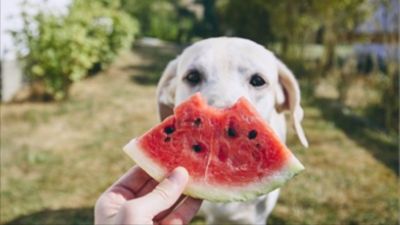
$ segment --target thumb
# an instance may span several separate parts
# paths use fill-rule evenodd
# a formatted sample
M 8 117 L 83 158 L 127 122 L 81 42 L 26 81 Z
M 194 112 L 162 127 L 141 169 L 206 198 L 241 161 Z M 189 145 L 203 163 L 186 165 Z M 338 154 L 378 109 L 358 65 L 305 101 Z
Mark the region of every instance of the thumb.
M 178 199 L 182 193 L 188 181 L 189 177 L 188 173 L 186 169 L 182 167 L 178 167 L 173 170 L 171 174 L 160 183 L 153 191 L 137 200 L 137 202 L 143 202 L 143 204 L 138 204 L 144 206 L 146 205 L 150 207 L 146 210 L 146 214 L 151 217 L 154 217 L 161 212 L 171 207 Z

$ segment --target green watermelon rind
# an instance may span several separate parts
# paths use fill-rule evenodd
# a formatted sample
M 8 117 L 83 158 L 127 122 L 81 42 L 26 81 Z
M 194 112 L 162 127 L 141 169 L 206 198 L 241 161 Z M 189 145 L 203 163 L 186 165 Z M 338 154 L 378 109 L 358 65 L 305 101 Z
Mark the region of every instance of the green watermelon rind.
M 289 156 L 285 164 L 280 169 L 270 176 L 264 178 L 264 180 L 238 187 L 228 186 L 223 186 L 215 184 L 209 184 L 203 181 L 197 181 L 190 178 L 189 182 L 184 191 L 184 194 L 196 198 L 204 199 L 209 201 L 216 202 L 246 201 L 268 193 L 280 187 L 290 179 L 303 170 L 305 170 L 303 166 L 295 156 L 289 152 Z M 158 181 L 162 180 L 168 175 L 168 171 L 160 166 L 157 162 L 154 162 L 138 144 L 137 140 L 133 138 L 123 149 L 135 162 L 140 167 L 145 171 L 153 178 Z

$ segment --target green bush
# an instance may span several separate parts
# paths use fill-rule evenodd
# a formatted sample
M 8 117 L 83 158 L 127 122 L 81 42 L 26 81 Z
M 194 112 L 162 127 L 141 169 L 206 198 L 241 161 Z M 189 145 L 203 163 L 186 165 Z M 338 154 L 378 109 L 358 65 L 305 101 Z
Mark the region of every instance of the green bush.
M 120 2 L 123 9 L 134 18 L 137 18 L 140 22 L 140 34 L 143 36 L 155 37 L 163 40 L 181 43 L 187 43 L 194 36 L 193 29 L 196 22 L 196 18 L 194 13 L 188 9 L 182 1 L 170 0 L 121 0 Z
M 150 9 L 150 15 L 153 15 L 148 19 L 150 20 L 148 36 L 158 37 L 164 40 L 177 40 L 178 32 L 178 25 L 177 16 L 174 9 L 173 5 L 166 2 L 161 2 L 152 5 Z
M 133 40 L 133 36 L 137 33 L 138 27 L 137 23 L 128 15 L 120 11 L 116 6 L 110 7 L 105 2 L 76 0 L 70 5 L 69 12 L 65 15 L 56 15 L 49 13 L 40 12 L 33 16 L 23 13 L 24 27 L 22 31 L 14 33 L 14 37 L 21 47 L 20 53 L 24 67 L 24 71 L 30 81 L 43 84 L 45 90 L 45 94 L 56 100 L 60 100 L 68 97 L 68 91 L 72 83 L 78 81 L 86 76 L 88 71 L 96 64 L 107 65 L 115 58 L 119 50 L 129 45 Z M 25 49 L 29 50 L 24 55 Z

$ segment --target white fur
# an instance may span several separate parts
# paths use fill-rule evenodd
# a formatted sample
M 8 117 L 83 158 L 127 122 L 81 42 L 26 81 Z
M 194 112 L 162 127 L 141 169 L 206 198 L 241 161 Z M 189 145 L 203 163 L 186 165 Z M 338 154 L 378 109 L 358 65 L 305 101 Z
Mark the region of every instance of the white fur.
M 294 76 L 288 68 L 267 49 L 249 40 L 238 38 L 219 37 L 207 39 L 196 43 L 185 49 L 181 55 L 169 63 L 162 76 L 158 85 L 157 94 L 160 115 L 162 119 L 172 113 L 172 109 L 193 94 L 199 92 L 205 97 L 210 105 L 221 108 L 228 107 L 235 103 L 239 97 L 243 96 L 251 102 L 262 116 L 276 132 L 282 141 L 286 141 L 286 124 L 284 112 L 288 111 L 300 140 L 306 147 L 308 144 L 300 123 L 303 117 L 303 111 L 300 105 L 300 91 Z M 200 212 L 205 216 L 208 224 L 265 224 L 278 199 L 279 189 L 249 202 L 217 203 L 204 202 Z M 199 85 L 194 86 L 190 85 L 185 81 L 185 77 L 190 69 L 199 70 L 204 78 Z M 267 85 L 255 88 L 249 84 L 250 78 L 256 72 L 266 81 Z

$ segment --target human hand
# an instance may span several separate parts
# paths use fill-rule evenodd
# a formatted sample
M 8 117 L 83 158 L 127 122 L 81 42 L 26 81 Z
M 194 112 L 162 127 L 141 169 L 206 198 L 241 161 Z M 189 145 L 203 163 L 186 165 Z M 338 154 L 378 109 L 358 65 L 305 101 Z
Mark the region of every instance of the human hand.
M 194 198 L 184 196 L 182 193 L 188 181 L 189 177 L 187 170 L 181 166 L 177 168 L 166 178 L 160 183 L 153 179 L 143 170 L 136 166 L 132 168 L 100 196 L 96 203 L 95 210 L 95 224 L 188 224 L 201 206 L 202 201 Z

